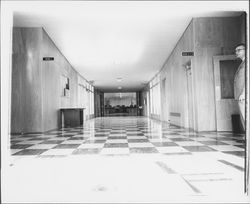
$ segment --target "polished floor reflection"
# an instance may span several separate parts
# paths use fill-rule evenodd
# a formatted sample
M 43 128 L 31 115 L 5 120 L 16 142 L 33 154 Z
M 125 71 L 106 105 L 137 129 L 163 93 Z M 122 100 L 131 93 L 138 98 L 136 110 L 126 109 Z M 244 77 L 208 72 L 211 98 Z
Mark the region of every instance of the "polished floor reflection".
M 244 135 L 227 132 L 220 133 L 214 132 L 203 132 L 197 133 L 149 119 L 144 117 L 110 117 L 106 118 L 98 118 L 86 121 L 83 127 L 67 128 L 49 132 L 45 134 L 11 135 L 11 164 L 6 178 L 12 183 L 10 190 L 16 189 L 15 196 L 11 196 L 11 201 L 40 202 L 169 202 L 209 202 L 245 202 L 244 192 L 244 164 L 245 144 Z
M 187 130 L 165 124 L 161 124 L 146 118 L 117 117 L 111 118 L 98 118 L 85 123 L 84 127 L 66 128 L 55 131 L 51 131 L 45 134 L 38 134 L 16 135 L 11 136 L 11 151 L 13 156 L 28 155 L 32 155 L 41 157 L 46 156 L 81 154 L 81 155 L 92 154 L 117 155 L 118 154 L 127 155 L 139 153 L 189 155 L 198 152 L 218 152 L 244 157 L 244 150 L 245 144 L 244 135 L 228 133 L 205 132 L 199 133 L 188 132 Z

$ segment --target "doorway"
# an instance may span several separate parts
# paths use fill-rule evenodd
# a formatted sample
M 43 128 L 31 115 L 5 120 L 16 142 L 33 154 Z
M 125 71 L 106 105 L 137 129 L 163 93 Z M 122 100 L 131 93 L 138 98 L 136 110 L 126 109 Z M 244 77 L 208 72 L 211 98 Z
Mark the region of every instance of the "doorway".
M 161 82 L 161 95 L 162 97 L 161 104 L 162 110 L 161 108 L 162 112 L 162 120 L 164 121 L 168 121 L 167 114 L 167 107 L 166 92 L 166 78 L 164 78 Z
M 235 55 L 225 55 L 221 56 L 213 56 L 214 68 L 214 79 L 215 95 L 216 117 L 216 121 L 217 131 L 233 131 L 232 117 L 240 114 L 237 102 L 234 98 L 234 76 L 240 63 L 240 61 L 236 59 Z M 238 123 L 242 123 L 239 120 Z
M 104 116 L 138 116 L 139 96 L 136 92 L 127 92 L 119 93 L 113 92 L 115 93 L 104 93 Z
M 147 91 L 146 94 L 146 104 L 147 106 L 146 111 L 147 109 L 146 116 L 148 116 L 149 118 L 150 114 L 150 102 L 149 91 Z

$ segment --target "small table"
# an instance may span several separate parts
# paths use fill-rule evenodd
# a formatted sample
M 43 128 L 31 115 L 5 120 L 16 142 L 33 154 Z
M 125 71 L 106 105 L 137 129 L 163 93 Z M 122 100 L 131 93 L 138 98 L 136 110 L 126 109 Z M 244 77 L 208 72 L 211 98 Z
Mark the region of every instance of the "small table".
M 62 108 L 60 109 L 61 127 L 74 127 L 83 125 L 84 111 L 85 108 Z

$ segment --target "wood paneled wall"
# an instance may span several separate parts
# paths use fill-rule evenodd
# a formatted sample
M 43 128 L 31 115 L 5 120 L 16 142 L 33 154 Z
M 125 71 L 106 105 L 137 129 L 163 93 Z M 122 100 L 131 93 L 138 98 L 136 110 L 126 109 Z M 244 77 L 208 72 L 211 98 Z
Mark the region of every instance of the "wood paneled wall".
M 182 54 L 183 51 L 193 51 L 193 22 L 191 22 L 187 28 L 178 42 L 176 46 L 166 61 L 160 73 L 161 87 L 164 84 L 166 88 L 162 87 L 161 88 L 161 107 L 168 113 L 161 113 L 160 117 L 162 121 L 168 121 L 175 125 L 186 127 L 188 126 L 187 99 L 187 85 L 186 73 L 184 65 L 186 63 L 192 58 L 188 56 L 183 57 Z M 177 113 L 180 117 L 174 117 L 172 113 Z M 162 97 L 166 96 L 165 101 Z M 161 81 L 166 79 L 165 83 Z M 165 93 L 162 92 L 165 90 Z
M 240 17 L 240 39 L 241 43 L 247 44 L 246 43 L 246 12 L 244 12 Z
M 173 124 L 184 127 L 189 127 L 188 99 L 187 80 L 186 72 L 184 66 L 189 60 L 191 64 L 191 80 L 193 92 L 193 115 L 194 129 L 197 131 L 215 131 L 216 129 L 215 101 L 213 67 L 213 56 L 218 55 L 229 55 L 234 54 L 234 50 L 236 45 L 241 42 L 245 43 L 245 13 L 241 16 L 235 17 L 214 17 L 194 18 L 190 23 L 170 55 L 164 64 L 160 74 L 161 81 L 166 78 L 165 87 L 161 87 L 161 97 L 166 96 L 165 100 L 161 99 L 161 105 L 167 113 L 165 114 L 162 113 L 160 117 L 162 121 L 169 121 Z M 194 51 L 194 57 L 183 57 L 181 53 L 186 51 Z M 178 117 L 174 117 L 173 115 L 178 115 Z
M 59 127 L 59 112 L 58 110 L 62 107 L 77 107 L 78 103 L 78 74 L 73 68 L 63 55 L 57 48 L 46 32 L 43 30 L 42 34 L 43 38 L 41 50 L 41 58 L 46 57 L 54 57 L 54 61 L 42 61 L 42 67 L 41 65 L 42 75 L 42 83 L 43 87 L 42 91 L 43 105 L 43 131 L 54 129 Z M 69 78 L 70 97 L 66 97 L 62 96 L 61 91 L 61 74 Z
M 104 92 L 100 91 L 96 89 L 94 91 L 94 103 L 95 117 L 100 117 L 104 116 Z
M 194 60 L 193 73 L 195 92 L 195 97 L 196 115 L 197 131 L 212 131 L 216 130 L 215 96 L 214 87 L 213 56 L 220 55 L 229 55 L 234 54 L 234 50 L 236 45 L 241 42 L 241 30 L 240 26 L 241 18 L 239 17 L 213 17 L 209 18 L 198 18 L 194 19 L 194 23 L 195 55 Z
M 40 50 L 42 38 L 42 28 L 13 28 L 13 42 L 12 65 L 12 85 L 11 108 L 11 133 L 32 132 L 40 132 L 43 130 L 42 121 L 42 97 L 41 93 L 42 89 L 42 76 L 40 54 Z
M 60 127 L 59 109 L 62 107 L 78 107 L 78 80 L 80 76 L 63 55 L 56 46 L 45 31 L 41 28 L 13 28 L 13 53 L 12 84 L 11 124 L 11 133 L 43 132 Z M 70 96 L 66 97 L 62 96 L 61 77 L 63 75 L 69 78 Z M 54 61 L 43 61 L 43 57 L 53 57 Z

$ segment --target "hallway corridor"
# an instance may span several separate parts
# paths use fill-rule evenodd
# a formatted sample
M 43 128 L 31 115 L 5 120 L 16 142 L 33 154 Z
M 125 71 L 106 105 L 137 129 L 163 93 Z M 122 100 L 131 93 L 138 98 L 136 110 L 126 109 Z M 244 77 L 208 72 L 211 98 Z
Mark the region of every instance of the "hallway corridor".
M 8 178 L 12 193 L 17 194 L 10 199 L 14 202 L 23 200 L 33 202 L 38 201 L 45 203 L 47 198 L 50 202 L 59 202 L 63 201 L 78 202 L 182 202 L 218 201 L 218 195 L 225 202 L 237 199 L 244 203 L 243 189 L 244 185 L 244 143 L 243 136 L 225 132 L 221 133 L 212 132 L 196 133 L 143 117 L 109 117 L 107 118 L 97 118 L 86 121 L 83 127 L 67 128 L 38 135 L 18 135 L 11 137 L 12 163 L 8 170 Z M 33 190 L 34 183 L 40 183 L 37 188 Z M 32 192 L 31 196 L 27 196 L 27 192 Z M 20 179 L 20 172 L 23 173 Z M 25 188 L 22 184 L 26 183 Z M 53 189 L 57 189 L 56 193 Z
M 250 165 L 249 114 L 249 76 L 249 61 L 246 55 L 249 51 L 249 1 L 92 1 L 66 1 L 1 1 L 1 76 L 1 186 L 2 191 L 0 202 L 5 203 L 250 203 L 249 170 Z

